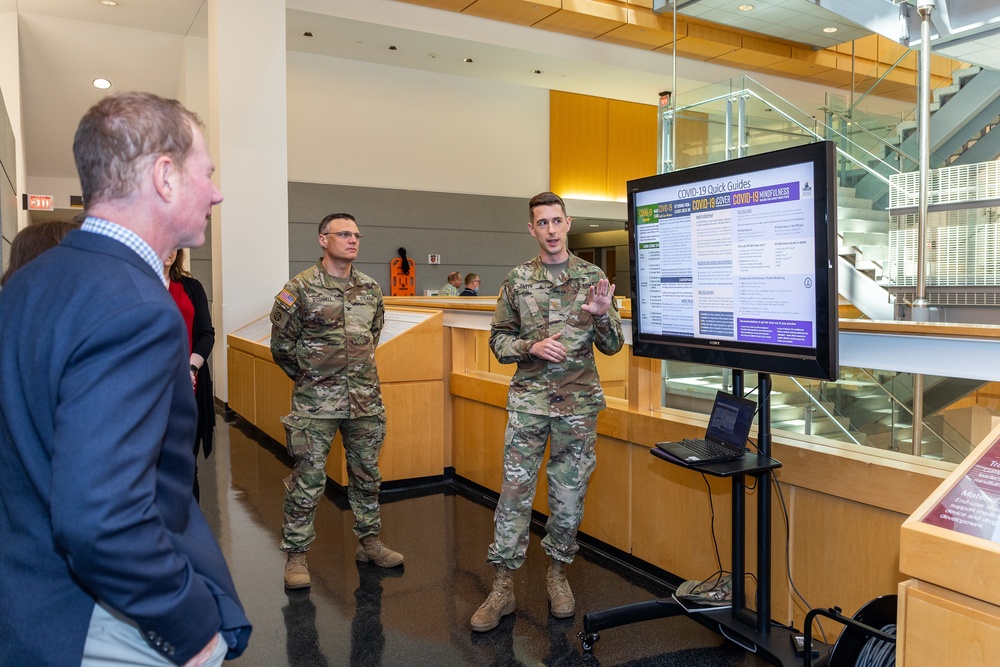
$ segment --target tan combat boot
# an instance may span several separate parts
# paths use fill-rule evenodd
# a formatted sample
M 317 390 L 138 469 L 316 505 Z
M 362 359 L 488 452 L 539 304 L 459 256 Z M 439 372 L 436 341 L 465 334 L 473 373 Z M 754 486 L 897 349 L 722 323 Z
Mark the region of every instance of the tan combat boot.
M 284 579 L 284 586 L 289 589 L 297 589 L 311 587 L 311 581 L 306 561 L 306 552 L 288 552 L 285 568 Z
M 552 559 L 546 575 L 547 592 L 549 597 L 551 614 L 556 618 L 567 618 L 575 614 L 575 600 L 566 577 L 564 562 Z
M 516 603 L 512 588 L 513 584 L 512 571 L 502 564 L 494 564 L 495 578 L 492 590 L 486 600 L 473 615 L 471 619 L 472 631 L 483 632 L 491 630 L 499 624 L 501 618 L 513 612 L 516 607 Z
M 372 562 L 381 567 L 386 568 L 395 567 L 402 564 L 404 560 L 403 555 L 386 547 L 375 535 L 369 535 L 360 539 L 360 544 L 357 549 L 356 554 L 356 560 L 363 562 Z

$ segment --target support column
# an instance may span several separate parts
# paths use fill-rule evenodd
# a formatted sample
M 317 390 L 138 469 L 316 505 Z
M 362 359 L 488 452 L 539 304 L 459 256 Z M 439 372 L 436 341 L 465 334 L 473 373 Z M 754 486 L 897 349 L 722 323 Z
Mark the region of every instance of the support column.
M 214 359 L 215 395 L 225 402 L 228 398 L 226 334 L 269 312 L 273 297 L 289 277 L 288 234 L 285 0 L 208 0 L 209 48 L 208 60 L 209 126 L 211 152 L 216 163 L 219 186 L 225 199 L 212 218 L 213 295 L 216 340 Z

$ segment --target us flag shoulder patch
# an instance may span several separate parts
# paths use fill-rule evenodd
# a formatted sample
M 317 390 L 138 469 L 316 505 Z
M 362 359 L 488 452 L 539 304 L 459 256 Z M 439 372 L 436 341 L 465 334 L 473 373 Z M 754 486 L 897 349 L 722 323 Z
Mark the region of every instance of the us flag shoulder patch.
M 285 304 L 290 307 L 296 302 L 297 298 L 288 291 L 283 289 L 277 296 L 276 298 Z

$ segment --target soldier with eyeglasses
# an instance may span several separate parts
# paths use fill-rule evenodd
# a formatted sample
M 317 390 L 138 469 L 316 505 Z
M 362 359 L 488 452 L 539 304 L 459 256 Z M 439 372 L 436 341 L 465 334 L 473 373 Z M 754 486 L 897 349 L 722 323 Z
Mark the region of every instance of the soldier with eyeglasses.
M 383 294 L 377 282 L 353 267 L 362 237 L 352 214 L 332 213 L 320 222 L 318 241 L 324 253 L 317 263 L 291 279 L 275 298 L 271 314 L 272 332 L 270 345 L 273 359 L 295 383 L 290 414 L 283 418 L 289 454 L 294 458 L 294 470 L 285 481 L 284 517 L 281 550 L 287 553 L 284 582 L 287 589 L 307 588 L 311 583 L 305 556 L 315 538 L 314 521 L 318 500 L 325 494 L 326 464 L 331 444 L 338 431 L 342 434 L 347 463 L 349 501 L 355 516 L 354 532 L 360 540 L 355 559 L 385 567 L 401 566 L 404 557 L 380 542 L 381 523 L 378 496 L 382 480 L 377 462 L 385 434 L 385 415 L 374 354 L 384 322 Z

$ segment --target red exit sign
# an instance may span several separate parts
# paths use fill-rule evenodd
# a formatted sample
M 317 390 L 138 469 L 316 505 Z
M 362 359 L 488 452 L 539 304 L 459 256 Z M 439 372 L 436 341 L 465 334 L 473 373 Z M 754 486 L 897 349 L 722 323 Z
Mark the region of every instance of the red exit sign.
M 26 210 L 49 211 L 54 210 L 53 196 L 43 195 L 35 195 L 25 194 L 23 197 L 23 208 Z

